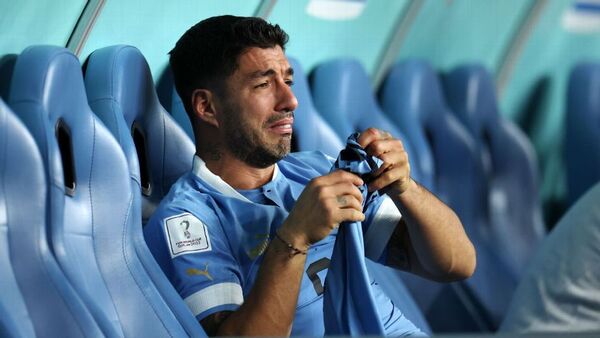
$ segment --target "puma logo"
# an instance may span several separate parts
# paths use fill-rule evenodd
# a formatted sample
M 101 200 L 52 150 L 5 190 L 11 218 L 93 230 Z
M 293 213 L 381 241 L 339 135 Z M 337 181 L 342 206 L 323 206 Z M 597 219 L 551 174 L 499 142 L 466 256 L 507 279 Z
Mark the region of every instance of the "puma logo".
M 212 281 L 213 279 L 209 272 L 208 271 L 208 263 L 205 263 L 205 268 L 204 270 L 200 270 L 195 268 L 188 268 L 186 271 L 186 273 L 190 276 L 199 275 L 203 275 Z

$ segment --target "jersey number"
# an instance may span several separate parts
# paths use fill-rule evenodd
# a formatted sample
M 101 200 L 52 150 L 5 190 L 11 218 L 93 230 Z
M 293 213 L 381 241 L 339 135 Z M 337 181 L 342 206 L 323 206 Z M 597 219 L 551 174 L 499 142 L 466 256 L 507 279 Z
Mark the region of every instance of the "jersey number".
M 328 268 L 330 264 L 330 259 L 324 257 L 310 264 L 306 271 L 307 274 L 312 283 L 316 293 L 319 295 L 323 294 L 324 290 L 323 283 L 318 275 L 318 272 L 322 271 Z

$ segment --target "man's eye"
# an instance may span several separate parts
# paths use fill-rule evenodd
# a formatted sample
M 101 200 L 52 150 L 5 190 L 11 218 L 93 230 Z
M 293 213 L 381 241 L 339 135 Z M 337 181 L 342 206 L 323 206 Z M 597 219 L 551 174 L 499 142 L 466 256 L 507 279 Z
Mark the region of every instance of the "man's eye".
M 294 85 L 294 81 L 292 80 L 288 80 L 285 82 L 289 87 L 290 85 L 290 87 Z
M 255 86 L 255 88 L 265 88 L 269 86 L 269 82 L 264 82 L 262 83 L 261 83 Z

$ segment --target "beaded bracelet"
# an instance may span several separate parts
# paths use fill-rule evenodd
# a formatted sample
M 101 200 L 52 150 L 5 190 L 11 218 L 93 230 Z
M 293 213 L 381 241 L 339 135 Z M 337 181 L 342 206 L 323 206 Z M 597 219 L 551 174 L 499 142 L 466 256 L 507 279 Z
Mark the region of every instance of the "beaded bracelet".
M 302 250 L 295 247 L 290 243 L 286 241 L 279 235 L 277 231 L 275 233 L 275 237 L 281 241 L 282 243 L 286 245 L 289 251 L 289 256 L 290 258 L 298 254 L 307 255 L 307 250 Z

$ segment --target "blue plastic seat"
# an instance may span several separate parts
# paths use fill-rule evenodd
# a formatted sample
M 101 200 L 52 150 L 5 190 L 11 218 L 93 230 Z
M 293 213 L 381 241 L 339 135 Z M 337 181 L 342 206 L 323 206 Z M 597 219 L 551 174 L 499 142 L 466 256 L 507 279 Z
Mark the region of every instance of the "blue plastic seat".
M 545 235 L 545 228 L 542 220 L 538 185 L 539 177 L 535 152 L 525 134 L 512 122 L 499 116 L 494 82 L 490 74 L 481 64 L 470 64 L 457 67 L 444 78 L 445 90 L 448 102 L 452 110 L 475 139 L 484 168 L 488 194 L 488 204 L 486 209 L 489 219 L 489 228 L 486 234 L 495 251 L 505 262 L 518 281 L 538 244 Z
M 318 150 L 334 158 L 336 158 L 345 145 L 345 141 L 340 138 L 327 123 L 315 108 L 312 99 L 306 75 L 300 63 L 294 58 L 288 57 L 290 64 L 294 71 L 294 84 L 292 88 L 295 95 L 298 101 L 298 106 L 295 112 L 294 119 L 293 136 L 296 147 L 298 151 L 313 151 Z
M 164 106 L 166 110 L 176 122 L 185 132 L 191 140 L 195 141 L 194 131 L 182 101 L 176 90 L 174 83 L 173 75 L 169 65 L 168 64 L 160 77 L 157 85 L 157 89 L 160 102 Z
M 65 48 L 50 46 L 28 47 L 19 57 L 14 70 L 10 104 L 28 128 L 42 151 L 48 179 L 51 183 L 50 200 L 50 232 L 53 252 L 66 275 L 108 336 L 149 337 L 186 336 L 185 332 L 150 279 L 138 257 L 133 244 L 142 230 L 135 218 L 141 214 L 141 203 L 135 200 L 127 160 L 115 139 L 88 106 L 80 63 L 76 57 Z
M 9 94 L 10 88 L 10 84 L 14 67 L 16 61 L 17 55 L 15 54 L 8 54 L 0 57 L 0 98 L 6 100 L 7 102 Z
M 135 160 L 136 148 L 140 166 L 132 165 L 141 178 L 143 205 L 143 224 L 148 220 L 163 197 L 169 190 L 172 184 L 183 174 L 191 170 L 195 147 L 193 142 L 161 105 L 158 99 L 151 74 L 147 62 L 139 50 L 131 46 L 120 45 L 102 48 L 91 54 L 87 62 L 86 75 L 86 86 L 90 106 L 115 136 L 122 146 L 133 135 L 135 146 L 131 153 L 125 152 L 130 162 Z M 123 116 L 125 124 L 120 124 L 116 116 Z
M 104 336 L 96 322 L 61 270 L 50 250 L 47 239 L 48 203 L 47 198 L 49 187 L 44 168 L 44 161 L 34 140 L 25 127 L 0 99 L 0 180 L 0 229 L 2 233 L 0 285 L 2 289 L 0 304 L 8 311 L 0 318 L 7 334 L 19 337 L 33 337 L 35 331 L 39 337 L 100 337 Z
M 476 142 L 466 129 L 451 113 L 445 102 L 437 74 L 424 60 L 410 60 L 393 65 L 380 90 L 380 99 L 386 113 L 402 130 L 415 147 L 418 158 L 412 162 L 420 165 L 433 191 L 457 213 L 477 251 L 477 268 L 473 276 L 465 282 L 442 285 L 406 275 L 405 280 L 421 306 L 434 330 L 441 331 L 493 330 L 499 324 L 516 283 L 508 274 L 508 270 L 491 249 L 483 235 L 487 227 L 487 197 L 484 172 L 477 151 Z
M 148 218 L 150 209 L 159 202 L 163 194 L 167 192 L 174 178 L 191 169 L 191 161 L 194 151 L 194 145 L 181 128 L 175 124 L 159 103 L 154 88 L 151 74 L 146 60 L 137 48 L 131 46 L 119 45 L 99 49 L 91 54 L 87 62 L 85 81 L 90 107 L 96 113 L 119 142 L 127 158 L 134 196 L 137 201 L 141 200 L 143 193 L 138 156 L 139 151 L 146 151 L 146 161 L 142 162 L 149 177 L 151 192 L 150 196 L 143 195 L 148 206 Z M 133 243 L 140 260 L 156 286 L 189 336 L 200 336 L 205 335 L 197 321 L 161 270 L 147 247 L 143 237 L 136 237 Z M 145 148 L 137 149 L 132 132 L 137 126 L 144 136 Z M 142 227 L 141 218 L 136 218 L 138 229 Z M 165 149 L 157 152 L 153 149 Z M 142 234 L 135 231 L 136 236 Z
M 572 204 L 600 179 L 600 62 L 583 62 L 576 65 L 571 72 L 568 84 L 566 113 L 565 154 L 567 179 L 568 203 Z
M 339 59 L 323 63 L 317 66 L 311 75 L 311 86 L 313 100 L 316 108 L 341 139 L 345 141 L 350 134 L 357 131 L 363 131 L 371 126 L 388 132 L 402 141 L 410 159 L 416 158 L 414 148 L 396 125 L 384 115 L 376 100 L 367 74 L 363 67 L 356 59 Z M 411 175 L 416 181 L 420 182 L 423 176 L 420 171 L 418 166 L 412 167 Z
M 18 119 L 0 98 L 0 153 L 0 291 L 0 324 L 2 337 L 35 337 L 34 328 L 12 267 L 11 258 L 16 253 L 10 242 L 14 229 L 27 224 L 36 218 L 41 219 L 45 216 L 43 207 L 39 210 L 26 210 L 30 207 L 17 207 L 24 210 L 13 210 L 19 202 L 25 204 L 26 200 L 15 201 L 19 197 L 24 197 L 23 193 L 19 194 L 19 190 L 24 191 L 33 195 L 33 201 L 37 198 L 44 203 L 46 190 L 43 178 L 43 169 L 37 148 L 29 133 Z M 18 217 L 27 216 L 29 212 L 35 215 L 28 217 Z M 27 168 L 27 173 L 22 172 L 23 168 Z

